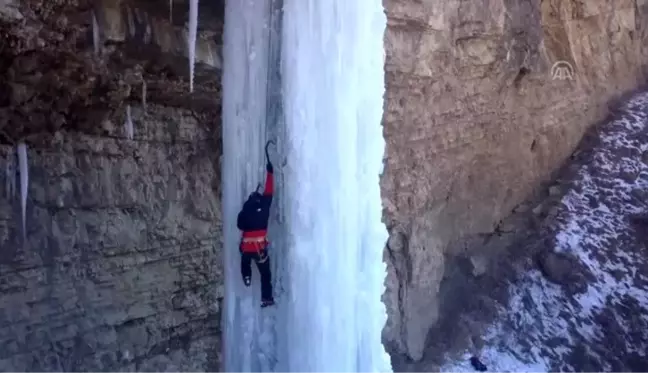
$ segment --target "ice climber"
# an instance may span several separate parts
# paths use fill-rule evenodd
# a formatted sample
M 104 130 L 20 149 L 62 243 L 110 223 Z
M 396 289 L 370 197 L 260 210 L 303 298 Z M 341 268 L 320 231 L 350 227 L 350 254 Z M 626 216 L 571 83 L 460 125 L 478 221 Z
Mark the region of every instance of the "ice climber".
M 238 215 L 237 226 L 242 232 L 242 236 L 239 249 L 241 253 L 241 272 L 245 286 L 250 286 L 252 272 L 251 263 L 254 259 L 260 274 L 261 290 L 261 308 L 274 305 L 273 292 L 271 278 L 270 261 L 267 250 L 269 243 L 267 236 L 268 221 L 273 195 L 274 184 L 273 167 L 268 155 L 268 145 L 272 142 L 268 141 L 265 148 L 266 156 L 266 179 L 263 193 L 259 193 L 258 189 L 251 193 Z

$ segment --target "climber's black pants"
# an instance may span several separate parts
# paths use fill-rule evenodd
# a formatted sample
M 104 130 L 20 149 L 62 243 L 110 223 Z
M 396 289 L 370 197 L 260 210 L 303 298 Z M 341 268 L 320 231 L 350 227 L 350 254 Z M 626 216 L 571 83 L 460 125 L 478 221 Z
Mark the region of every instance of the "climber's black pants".
M 259 253 L 249 253 L 241 252 L 241 273 L 243 277 L 251 277 L 252 273 L 251 263 L 254 259 L 260 274 L 262 300 L 269 300 L 273 299 L 272 290 L 272 283 L 270 265 L 270 259 L 265 249 Z

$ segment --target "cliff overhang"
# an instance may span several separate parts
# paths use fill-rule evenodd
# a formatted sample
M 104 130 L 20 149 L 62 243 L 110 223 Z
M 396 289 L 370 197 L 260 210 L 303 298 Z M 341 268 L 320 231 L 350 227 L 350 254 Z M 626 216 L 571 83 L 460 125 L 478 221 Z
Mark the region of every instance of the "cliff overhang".
M 220 71 L 222 67 L 221 45 L 223 16 L 223 1 L 201 2 L 196 51 L 195 87 L 193 92 L 189 92 L 189 68 L 187 34 L 188 0 L 4 0 L 0 7 L 0 80 L 5 88 L 0 94 L 0 144 L 11 144 L 35 138 L 50 138 L 39 135 L 65 130 L 97 133 L 103 120 L 117 111 L 123 111 L 130 102 L 146 102 L 189 109 L 200 115 L 220 116 Z

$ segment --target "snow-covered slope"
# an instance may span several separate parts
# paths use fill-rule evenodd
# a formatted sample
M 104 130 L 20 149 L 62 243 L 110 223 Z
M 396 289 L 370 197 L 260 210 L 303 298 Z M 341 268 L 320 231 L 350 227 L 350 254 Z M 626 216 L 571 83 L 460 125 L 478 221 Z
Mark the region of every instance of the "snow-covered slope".
M 510 303 L 487 333 L 480 357 L 490 371 L 643 371 L 647 368 L 648 331 L 648 215 L 641 215 L 648 213 L 648 93 L 636 95 L 621 109 L 615 119 L 601 126 L 598 142 L 570 184 L 570 189 L 563 198 L 550 230 L 555 242 L 554 252 L 576 258 L 567 270 L 573 281 L 565 287 L 547 281 L 539 271 L 531 271 L 510 287 Z M 467 353 L 459 362 L 449 362 L 441 369 L 445 371 L 474 371 L 467 359 L 472 355 Z

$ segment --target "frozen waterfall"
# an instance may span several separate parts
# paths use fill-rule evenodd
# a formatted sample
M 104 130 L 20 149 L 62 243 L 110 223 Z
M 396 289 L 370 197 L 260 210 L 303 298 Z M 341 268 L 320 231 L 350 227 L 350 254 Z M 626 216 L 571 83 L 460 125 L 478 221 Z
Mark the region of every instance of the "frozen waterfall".
M 386 21 L 381 0 L 238 0 L 226 1 L 223 91 L 223 219 L 226 295 L 223 319 L 224 337 L 224 370 L 229 371 L 391 371 L 390 361 L 381 343 L 381 333 L 387 316 L 381 298 L 387 268 L 381 257 L 388 233 L 381 221 L 382 211 L 379 183 L 384 147 L 381 122 L 384 90 L 384 62 L 383 37 Z M 276 190 L 269 233 L 276 306 L 260 309 L 259 273 L 254 269 L 252 287 L 246 288 L 241 280 L 238 244 L 240 233 L 236 227 L 236 216 L 244 200 L 264 178 L 263 145 L 268 138 L 278 143 L 271 155 L 275 164 Z

